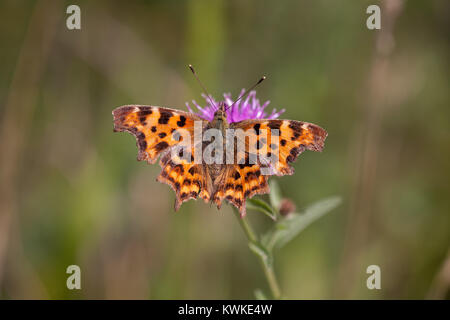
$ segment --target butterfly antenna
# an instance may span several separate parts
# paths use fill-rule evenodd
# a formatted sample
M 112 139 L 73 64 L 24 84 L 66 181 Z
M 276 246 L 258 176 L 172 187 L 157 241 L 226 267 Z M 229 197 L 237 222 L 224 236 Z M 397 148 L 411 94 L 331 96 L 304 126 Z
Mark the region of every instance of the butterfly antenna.
M 252 90 L 260 84 L 260 83 L 266 79 L 266 76 L 263 76 L 263 77 L 259 79 L 257 83 L 252 86 L 251 88 L 246 91 L 236 100 L 228 107 L 225 110 L 225 111 L 232 107 L 233 105 L 239 101 L 244 97 Z
M 189 68 L 192 72 L 197 81 L 203 90 L 206 94 L 211 104 L 211 105 L 215 107 L 215 105 L 210 95 L 203 84 L 198 77 L 192 65 L 190 63 L 188 66 Z

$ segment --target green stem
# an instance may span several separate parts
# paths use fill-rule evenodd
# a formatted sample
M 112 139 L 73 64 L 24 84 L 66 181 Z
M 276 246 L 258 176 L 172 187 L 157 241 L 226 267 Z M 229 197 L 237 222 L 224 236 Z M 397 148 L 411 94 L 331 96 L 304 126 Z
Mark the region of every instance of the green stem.
M 271 292 L 273 298 L 277 300 L 281 298 L 281 291 L 273 268 L 273 264 L 269 261 L 261 256 L 262 255 L 257 255 L 259 259 Z M 245 217 L 240 217 L 238 210 L 233 210 L 237 218 L 239 223 L 244 231 L 245 234 L 249 241 L 254 244 L 261 247 L 262 246 L 257 237 L 247 218 Z
M 258 239 L 249 223 L 247 218 L 246 217 L 242 217 L 241 219 L 239 212 L 238 213 L 235 209 L 235 215 L 237 218 L 247 237 L 249 241 L 256 243 L 258 243 Z

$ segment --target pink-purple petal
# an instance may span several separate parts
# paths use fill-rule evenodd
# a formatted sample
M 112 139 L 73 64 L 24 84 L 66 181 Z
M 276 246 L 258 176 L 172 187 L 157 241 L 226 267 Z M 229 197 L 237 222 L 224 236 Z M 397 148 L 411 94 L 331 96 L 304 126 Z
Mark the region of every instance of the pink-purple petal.
M 279 112 L 274 108 L 268 117 L 267 114 L 264 110 L 271 101 L 266 101 L 261 106 L 259 99 L 256 98 L 256 91 L 251 91 L 245 99 L 237 102 L 230 108 L 233 102 L 231 98 L 231 94 L 229 93 L 224 94 L 226 109 L 227 120 L 229 123 L 252 119 L 276 119 L 286 110 L 282 108 Z M 205 107 L 201 107 L 193 99 L 192 103 L 199 112 L 195 113 L 188 103 L 186 103 L 188 111 L 197 115 L 206 120 L 213 121 L 214 115 L 218 108 L 218 103 L 212 97 L 208 97 L 204 94 L 201 95 L 206 101 Z M 243 88 L 238 96 L 239 98 L 246 91 Z

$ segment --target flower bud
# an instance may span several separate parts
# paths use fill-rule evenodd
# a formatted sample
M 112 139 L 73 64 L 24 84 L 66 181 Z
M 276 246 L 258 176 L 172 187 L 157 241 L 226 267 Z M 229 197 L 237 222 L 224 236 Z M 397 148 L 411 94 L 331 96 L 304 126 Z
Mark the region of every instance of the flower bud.
M 296 205 L 289 199 L 285 198 L 283 199 L 282 199 L 279 211 L 282 216 L 286 216 L 295 211 L 296 209 Z

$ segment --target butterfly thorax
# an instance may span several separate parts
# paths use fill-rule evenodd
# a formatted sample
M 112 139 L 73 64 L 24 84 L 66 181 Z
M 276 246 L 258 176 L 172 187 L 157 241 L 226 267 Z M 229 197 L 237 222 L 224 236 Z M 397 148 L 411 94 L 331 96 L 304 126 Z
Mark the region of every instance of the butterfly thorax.
M 215 112 L 214 117 L 210 124 L 211 126 L 209 127 L 219 129 L 223 134 L 224 137 L 225 135 L 226 130 L 229 126 L 229 125 L 227 121 L 225 109 L 225 102 L 221 102 L 220 101 L 218 110 Z
M 226 130 L 230 127 L 226 117 L 225 106 L 225 102 L 220 102 L 218 110 L 215 112 L 213 120 L 209 123 L 208 128 L 214 128 L 219 130 L 222 134 L 224 149 L 222 150 L 226 150 Z M 207 165 L 213 182 L 217 176 L 218 177 L 223 169 L 223 164 L 211 164 Z

